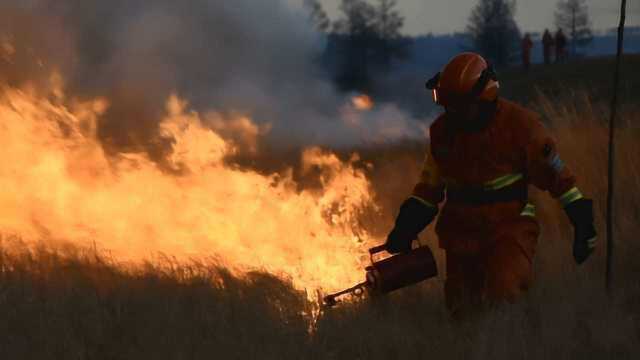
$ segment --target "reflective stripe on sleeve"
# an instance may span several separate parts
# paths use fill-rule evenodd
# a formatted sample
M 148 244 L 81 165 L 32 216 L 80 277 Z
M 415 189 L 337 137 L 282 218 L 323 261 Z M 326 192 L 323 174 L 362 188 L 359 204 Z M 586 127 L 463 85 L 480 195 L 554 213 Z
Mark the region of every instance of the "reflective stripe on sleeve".
M 535 217 L 535 207 L 533 204 L 529 203 L 527 203 L 520 214 L 522 216 L 526 216 Z
M 583 196 L 579 189 L 577 187 L 573 187 L 558 198 L 558 200 L 561 204 L 564 207 L 573 202 L 579 199 L 583 198 Z
M 488 182 L 484 184 L 484 188 L 491 190 L 497 190 L 508 186 L 524 178 L 524 174 L 518 173 L 516 174 L 509 174 L 498 178 Z
M 524 175 L 520 173 L 514 174 L 508 174 L 482 184 L 482 188 L 486 190 L 498 190 L 508 186 L 524 178 Z M 453 178 L 445 177 L 443 179 L 446 184 L 456 186 L 461 184 Z
M 429 207 L 437 208 L 436 207 L 436 206 L 429 202 L 415 195 L 410 196 L 410 197 L 415 199 L 419 201 L 425 205 Z

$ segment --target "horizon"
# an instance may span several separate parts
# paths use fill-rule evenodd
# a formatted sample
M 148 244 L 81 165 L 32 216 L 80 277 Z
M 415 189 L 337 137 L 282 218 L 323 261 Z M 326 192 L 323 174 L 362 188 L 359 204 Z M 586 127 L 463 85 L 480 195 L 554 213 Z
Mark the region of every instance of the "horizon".
M 423 0 L 399 0 L 397 6 L 401 15 L 405 18 L 405 23 L 401 33 L 409 36 L 434 35 L 443 35 L 464 32 L 469 14 L 479 0 L 470 0 L 427 1 Z M 556 9 L 557 0 L 539 0 L 535 2 L 517 1 L 515 18 L 522 32 L 542 32 L 546 28 L 555 29 L 554 20 L 554 13 Z M 600 34 L 605 33 L 618 26 L 619 20 L 619 1 L 604 4 L 597 0 L 586 0 L 594 32 Z M 628 0 L 627 11 L 626 27 L 635 27 L 640 26 L 640 0 Z M 339 4 L 341 0 L 319 0 L 331 20 L 335 20 L 339 15 Z M 424 23 L 430 24 L 425 27 Z

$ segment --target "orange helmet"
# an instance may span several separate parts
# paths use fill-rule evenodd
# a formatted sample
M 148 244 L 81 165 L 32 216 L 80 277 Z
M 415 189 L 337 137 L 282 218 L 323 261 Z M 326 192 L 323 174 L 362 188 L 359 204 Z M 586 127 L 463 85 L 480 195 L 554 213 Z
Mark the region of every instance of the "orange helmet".
M 426 83 L 426 87 L 432 91 L 434 101 L 438 104 L 444 106 L 455 104 L 463 105 L 472 101 L 478 100 L 492 102 L 496 100 L 498 95 L 499 83 L 494 69 L 483 57 L 477 54 L 469 52 L 465 52 L 458 55 L 451 59 L 444 69 Z

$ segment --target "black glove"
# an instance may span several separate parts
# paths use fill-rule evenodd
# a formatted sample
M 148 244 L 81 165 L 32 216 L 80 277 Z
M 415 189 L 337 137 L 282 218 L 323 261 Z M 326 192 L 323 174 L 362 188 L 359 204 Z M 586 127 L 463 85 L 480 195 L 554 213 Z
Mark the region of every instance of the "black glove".
M 389 234 L 385 246 L 387 251 L 392 254 L 411 251 L 411 242 L 416 239 L 418 234 L 436 217 L 438 210 L 436 207 L 430 206 L 414 197 L 410 197 L 401 204 L 399 213 L 396 219 L 394 227 Z
M 584 198 L 582 198 L 568 204 L 564 209 L 569 219 L 574 227 L 574 234 L 573 255 L 577 264 L 580 264 L 584 262 L 594 250 L 596 245 L 596 238 L 597 234 L 594 226 L 592 200 Z

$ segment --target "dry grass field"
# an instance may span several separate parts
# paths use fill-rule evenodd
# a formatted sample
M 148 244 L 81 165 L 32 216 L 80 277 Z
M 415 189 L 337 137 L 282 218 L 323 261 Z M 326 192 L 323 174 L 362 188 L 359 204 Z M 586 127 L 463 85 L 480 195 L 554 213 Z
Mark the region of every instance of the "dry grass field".
M 445 274 L 417 286 L 398 291 L 384 298 L 364 299 L 323 311 L 303 292 L 296 290 L 290 282 L 262 272 L 239 277 L 231 274 L 212 260 L 179 263 L 169 258 L 134 267 L 122 266 L 110 254 L 84 249 L 40 246 L 27 251 L 18 237 L 0 237 L 0 359 L 380 359 L 636 359 L 640 351 L 640 191 L 640 110 L 632 100 L 623 105 L 617 143 L 615 225 L 616 237 L 613 294 L 608 298 L 604 290 L 607 145 L 607 102 L 589 92 L 571 91 L 562 96 L 545 96 L 543 90 L 531 97 L 529 104 L 543 114 L 558 141 L 560 153 L 579 178 L 580 189 L 594 199 L 599 242 L 595 255 L 579 268 L 571 256 L 571 229 L 557 202 L 539 191 L 532 192 L 542 229 L 535 266 L 536 283 L 523 302 L 494 310 L 471 322 L 453 323 L 444 309 L 442 290 Z M 373 149 L 360 149 L 361 157 L 374 165 L 368 174 L 383 212 L 382 220 L 364 216 L 362 221 L 378 237 L 387 231 L 399 203 L 411 188 L 419 170 L 422 144 L 412 143 Z M 430 226 L 421 239 L 435 250 L 441 270 L 443 256 Z

